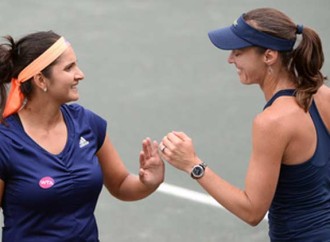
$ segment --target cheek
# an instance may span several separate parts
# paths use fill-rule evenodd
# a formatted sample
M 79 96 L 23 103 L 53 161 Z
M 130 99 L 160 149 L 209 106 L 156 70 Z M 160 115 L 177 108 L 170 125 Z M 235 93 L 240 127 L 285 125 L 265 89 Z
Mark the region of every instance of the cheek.
M 265 65 L 263 63 L 259 63 L 261 62 L 257 60 L 251 60 L 248 65 L 247 70 L 248 70 L 248 74 L 253 77 L 258 77 L 264 73 L 265 69 Z
M 241 70 L 239 74 L 241 82 L 244 83 L 258 83 L 261 77 L 260 76 L 261 73 L 259 68 L 253 65 L 248 65 L 250 66 L 246 66 L 245 68 Z

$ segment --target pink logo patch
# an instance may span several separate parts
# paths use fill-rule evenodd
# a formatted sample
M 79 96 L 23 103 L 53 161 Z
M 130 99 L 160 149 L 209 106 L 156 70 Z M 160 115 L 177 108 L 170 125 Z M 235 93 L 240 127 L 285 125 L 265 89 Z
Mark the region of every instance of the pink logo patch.
M 48 176 L 46 177 L 41 178 L 39 182 L 39 186 L 44 189 L 48 189 L 52 187 L 55 183 L 54 179 Z

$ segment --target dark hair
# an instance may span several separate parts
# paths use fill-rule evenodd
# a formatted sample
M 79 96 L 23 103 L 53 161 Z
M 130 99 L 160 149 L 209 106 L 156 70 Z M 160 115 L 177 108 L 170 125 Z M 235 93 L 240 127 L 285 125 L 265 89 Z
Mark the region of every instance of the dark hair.
M 280 52 L 283 63 L 288 69 L 292 76 L 296 86 L 296 99 L 299 105 L 306 111 L 309 109 L 314 95 L 327 78 L 320 72 L 324 62 L 324 57 L 321 40 L 316 32 L 310 28 L 303 26 L 301 42 L 292 51 L 284 52 Z M 269 8 L 260 8 L 252 10 L 245 14 L 244 19 L 255 28 L 261 31 L 283 39 L 296 40 L 297 32 L 297 25 L 287 16 L 283 13 L 275 9 Z
M 12 78 L 17 78 L 20 72 L 33 61 L 49 48 L 53 44 L 61 37 L 52 31 L 42 31 L 27 35 L 17 41 L 14 41 L 13 37 L 8 35 L 4 37 L 7 43 L 0 44 L 0 109 L 2 115 L 7 98 L 6 85 L 10 83 Z M 31 78 L 20 85 L 21 90 L 25 97 L 29 97 L 33 90 L 33 87 L 31 82 Z M 42 71 L 43 75 L 49 78 L 50 72 L 50 67 L 57 61 L 55 61 L 52 63 Z

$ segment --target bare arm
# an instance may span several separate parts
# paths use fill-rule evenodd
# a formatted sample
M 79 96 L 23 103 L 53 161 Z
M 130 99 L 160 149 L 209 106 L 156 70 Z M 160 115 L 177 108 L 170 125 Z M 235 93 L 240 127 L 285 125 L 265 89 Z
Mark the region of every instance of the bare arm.
M 163 182 L 164 176 L 164 164 L 160 159 L 157 150 L 157 143 L 153 142 L 148 138 L 143 141 L 142 146 L 142 150 L 140 154 L 140 168 L 139 175 L 134 175 L 129 173 L 123 163 L 119 155 L 112 144 L 108 136 L 107 136 L 101 148 L 97 154 L 103 172 L 104 180 L 104 184 L 112 195 L 119 199 L 127 201 L 139 200 L 151 194 Z
M 254 120 L 253 129 L 253 148 L 246 177 L 245 189 L 240 189 L 232 185 L 213 172 L 210 168 L 206 168 L 205 175 L 198 181 L 205 190 L 222 205 L 234 214 L 246 222 L 252 225 L 257 225 L 262 219 L 268 210 L 274 195 L 278 179 L 282 156 L 287 142 L 286 135 L 281 135 L 281 131 L 277 128 L 275 128 L 276 124 L 270 120 L 265 122 L 264 118 L 258 117 Z M 175 167 L 190 174 L 193 165 L 201 163 L 195 152 L 191 138 L 180 132 L 172 132 L 165 137 L 162 142 L 167 147 L 162 157 Z
M 2 199 L 3 197 L 5 184 L 3 180 L 1 178 L 0 180 L 0 205 L 2 208 Z

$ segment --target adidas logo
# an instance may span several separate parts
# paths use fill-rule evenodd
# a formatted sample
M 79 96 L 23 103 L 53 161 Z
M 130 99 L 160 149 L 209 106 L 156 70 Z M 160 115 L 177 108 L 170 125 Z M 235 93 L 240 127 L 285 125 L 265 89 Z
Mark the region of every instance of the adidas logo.
M 81 138 L 80 136 L 79 147 L 82 148 L 90 143 L 88 142 L 90 141 L 85 140 L 82 136 Z

